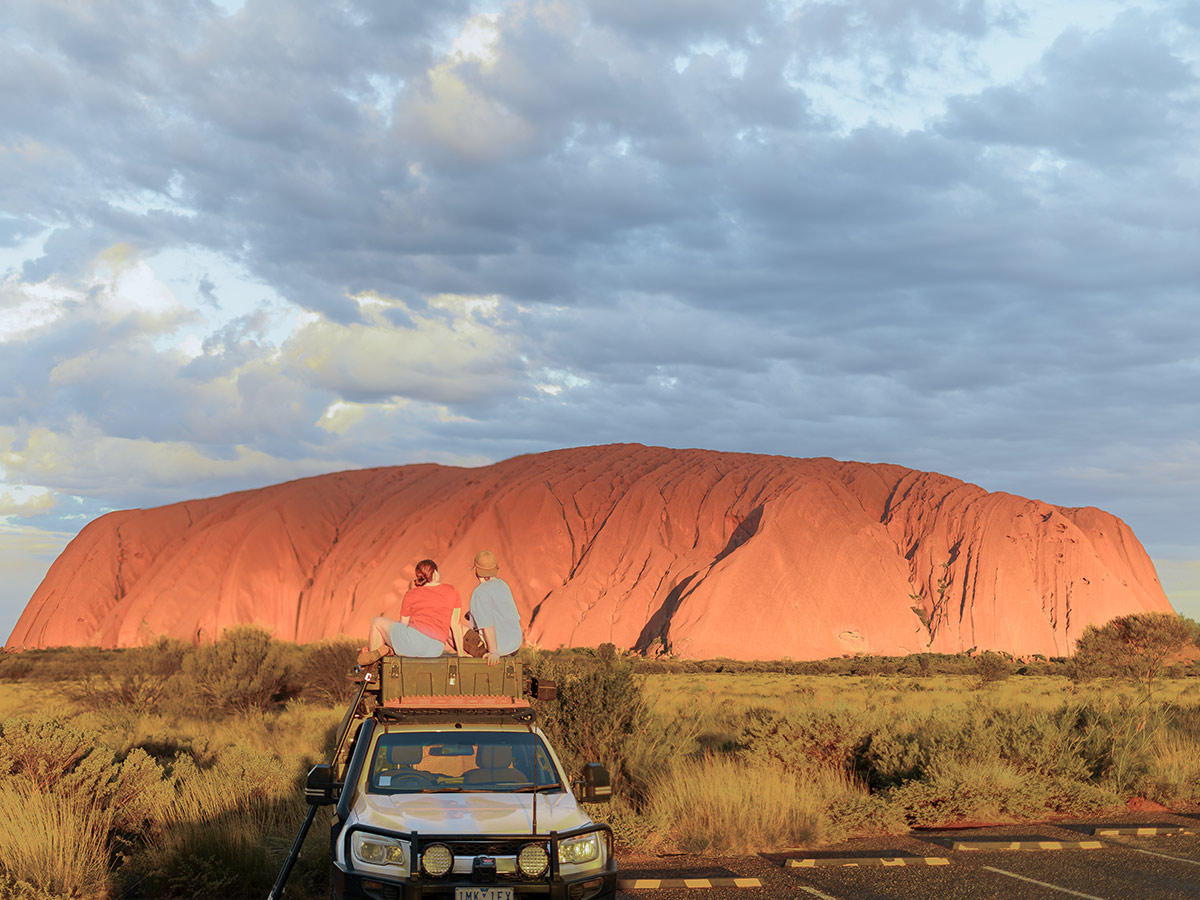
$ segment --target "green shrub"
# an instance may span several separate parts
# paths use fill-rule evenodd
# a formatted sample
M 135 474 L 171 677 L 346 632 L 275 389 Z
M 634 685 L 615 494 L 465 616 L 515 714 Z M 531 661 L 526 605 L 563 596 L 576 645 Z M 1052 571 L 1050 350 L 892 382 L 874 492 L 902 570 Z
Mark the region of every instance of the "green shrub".
M 167 793 L 161 768 L 141 749 L 133 749 L 121 760 L 111 750 L 98 744 L 95 738 L 47 716 L 33 719 L 15 718 L 0 721 L 0 783 L 93 803 L 107 811 L 113 829 L 119 832 L 136 833 L 155 817 Z
M 240 712 L 267 708 L 282 697 L 286 686 L 293 678 L 286 662 L 287 650 L 272 640 L 267 630 L 254 626 L 239 626 L 225 631 L 214 644 L 200 646 L 183 656 L 180 671 L 169 680 L 172 695 L 181 708 L 201 711 Z
M 885 796 L 861 789 L 834 793 L 826 799 L 825 822 L 821 836 L 827 840 L 841 840 L 848 837 L 878 834 L 898 834 L 910 830 L 900 805 L 889 803 Z
M 348 704 L 353 697 L 356 686 L 345 676 L 354 668 L 361 642 L 347 638 L 340 638 L 299 647 L 299 660 L 294 666 L 296 684 L 289 689 L 290 694 L 315 702 L 336 705 Z
M 554 679 L 557 685 L 557 700 L 539 704 L 538 722 L 556 748 L 570 773 L 578 772 L 584 763 L 595 761 L 604 764 L 612 774 L 614 791 L 624 791 L 636 805 L 644 798 L 650 780 L 662 767 L 678 742 L 681 729 L 668 723 L 658 723 L 661 733 L 655 734 L 651 724 L 651 715 L 644 700 L 641 681 L 635 674 L 630 659 L 610 655 L 606 658 L 578 655 L 564 659 L 538 655 L 529 660 L 530 671 L 535 675 Z M 675 730 L 675 740 L 666 739 L 665 730 Z
M 170 699 L 172 688 L 178 688 L 172 679 L 181 668 L 183 659 L 192 652 L 192 648 L 178 640 L 162 637 L 149 646 L 115 651 L 106 658 L 105 665 L 96 670 L 83 672 L 80 690 L 88 703 L 102 706 L 119 704 L 144 710 L 156 708 Z
M 30 675 L 33 669 L 33 664 L 31 660 L 7 649 L 0 649 L 0 680 L 14 681 L 26 678 Z
M 136 862 L 144 877 L 143 889 L 151 896 L 183 897 L 207 900 L 235 900 L 264 895 L 272 885 L 280 864 L 272 848 L 272 838 L 282 842 L 282 832 L 286 827 L 281 821 L 277 802 L 239 800 L 237 807 L 203 817 L 181 820 L 152 840 Z
M 976 657 L 974 670 L 978 680 L 977 687 L 982 687 L 1006 679 L 1012 672 L 1011 662 L 1001 654 L 990 651 L 985 651 Z
M 84 735 L 66 727 L 59 720 L 46 716 L 31 718 L 12 718 L 0 722 L 0 780 L 20 779 L 28 782 L 36 791 L 46 791 L 73 771 L 79 762 L 95 749 L 94 742 Z
M 748 711 L 739 736 L 739 746 L 750 758 L 775 760 L 789 770 L 795 772 L 818 768 L 847 772 L 851 770 L 856 748 L 865 738 L 865 727 L 859 717 L 845 710 L 829 711 L 801 711 L 783 714 L 760 708 Z
M 933 762 L 923 778 L 910 780 L 885 792 L 885 800 L 915 827 L 932 827 L 974 822 L 986 822 L 1036 819 L 1052 813 L 1081 814 L 1098 811 L 1114 805 L 1116 797 L 1092 785 L 1033 775 L 1001 760 L 964 760 L 950 757 Z

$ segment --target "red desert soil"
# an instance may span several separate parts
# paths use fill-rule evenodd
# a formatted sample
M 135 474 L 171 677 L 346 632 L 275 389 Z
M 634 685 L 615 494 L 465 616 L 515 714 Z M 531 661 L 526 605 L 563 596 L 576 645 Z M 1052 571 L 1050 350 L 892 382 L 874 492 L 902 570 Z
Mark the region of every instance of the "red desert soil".
M 603 643 L 698 658 L 819 658 L 854 653 L 956 652 L 974 647 L 1023 654 L 1064 655 L 1087 625 L 1136 611 L 1171 611 L 1150 560 L 1129 527 L 1097 508 L 1064 508 L 897 466 L 612 444 L 523 456 L 474 470 L 427 464 L 344 472 L 155 509 L 112 512 L 88 524 L 54 563 L 8 640 L 12 649 L 70 645 L 130 646 L 164 635 L 204 641 L 232 624 L 259 623 L 284 640 L 310 641 L 341 633 L 362 635 L 373 615 L 393 613 L 418 559 L 436 558 L 445 579 L 469 595 L 471 558 L 480 548 L 495 551 L 518 600 L 528 640 L 544 647 Z

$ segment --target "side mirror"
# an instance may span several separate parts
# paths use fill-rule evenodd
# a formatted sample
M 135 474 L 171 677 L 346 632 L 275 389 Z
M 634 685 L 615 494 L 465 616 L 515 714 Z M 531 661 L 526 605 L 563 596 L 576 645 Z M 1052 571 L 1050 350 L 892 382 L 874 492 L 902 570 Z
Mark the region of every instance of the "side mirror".
M 604 803 L 611 801 L 611 780 L 608 770 L 598 763 L 588 763 L 583 766 L 582 777 L 582 801 L 592 803 Z
M 307 775 L 305 787 L 305 798 L 308 804 L 317 806 L 322 805 L 330 805 L 337 802 L 336 791 L 340 788 L 340 784 L 333 780 L 333 771 L 329 765 L 317 765 L 312 768 Z

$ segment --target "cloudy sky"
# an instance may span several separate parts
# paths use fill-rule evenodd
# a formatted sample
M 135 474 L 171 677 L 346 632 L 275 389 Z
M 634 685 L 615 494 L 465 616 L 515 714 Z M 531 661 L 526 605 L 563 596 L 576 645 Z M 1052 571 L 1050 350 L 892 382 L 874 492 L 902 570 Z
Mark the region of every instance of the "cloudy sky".
M 474 3 L 463 0 L 5 0 L 0 26 L 0 638 L 7 634 L 55 555 L 86 522 L 108 509 L 150 506 L 347 468 L 426 461 L 473 466 L 528 452 L 617 441 L 898 463 L 1061 505 L 1097 505 L 1126 519 L 1147 547 L 1177 609 L 1200 616 L 1200 2 L 1031 0 L 534 0 Z

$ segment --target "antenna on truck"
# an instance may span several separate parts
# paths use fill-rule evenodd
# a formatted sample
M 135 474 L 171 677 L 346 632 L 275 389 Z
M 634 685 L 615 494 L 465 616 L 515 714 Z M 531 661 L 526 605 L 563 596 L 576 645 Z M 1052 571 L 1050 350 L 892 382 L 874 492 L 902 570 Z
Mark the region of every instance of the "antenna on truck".
M 532 833 L 535 837 L 538 833 L 537 826 L 538 777 L 538 759 L 537 761 L 538 750 L 537 737 L 533 730 L 532 722 L 527 722 L 526 725 L 531 737 L 532 751 L 532 793 L 533 797 L 532 804 Z

